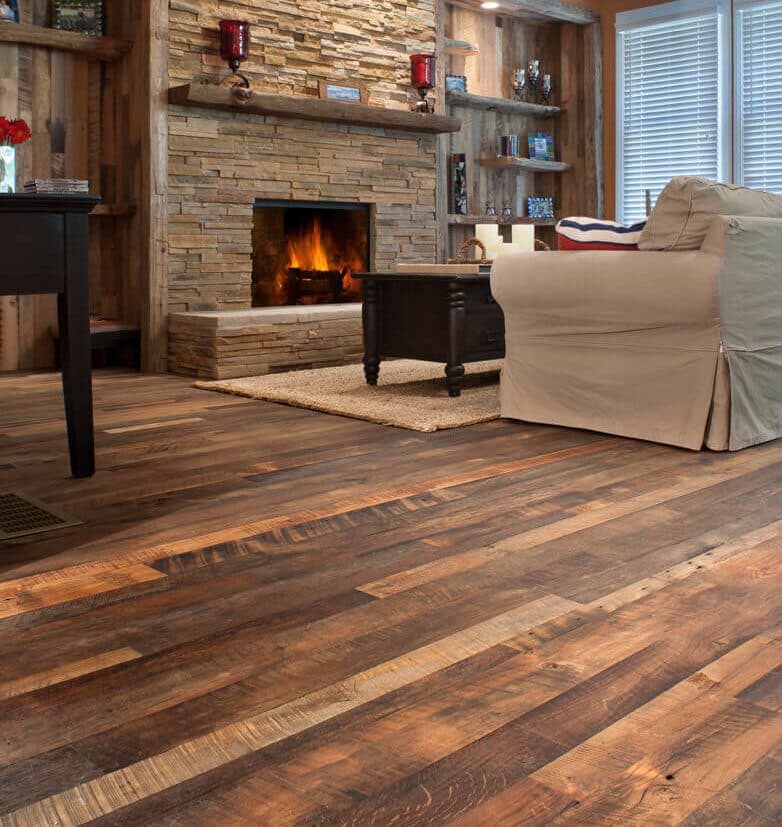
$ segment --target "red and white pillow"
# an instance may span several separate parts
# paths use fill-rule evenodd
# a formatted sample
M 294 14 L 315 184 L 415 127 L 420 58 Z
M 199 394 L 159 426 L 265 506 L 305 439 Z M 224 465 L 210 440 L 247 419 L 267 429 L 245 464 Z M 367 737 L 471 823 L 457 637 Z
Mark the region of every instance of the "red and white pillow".
M 585 217 L 568 217 L 560 220 L 556 226 L 559 250 L 637 250 L 639 238 L 646 224 L 646 218 L 629 226 L 610 221 Z

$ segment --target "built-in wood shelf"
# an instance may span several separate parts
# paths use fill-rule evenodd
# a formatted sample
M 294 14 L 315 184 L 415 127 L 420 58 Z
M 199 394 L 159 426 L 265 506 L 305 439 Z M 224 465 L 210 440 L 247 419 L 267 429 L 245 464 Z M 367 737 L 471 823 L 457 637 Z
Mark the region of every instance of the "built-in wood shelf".
M 563 111 L 558 107 L 485 96 L 461 92 L 451 91 L 446 93 L 446 102 L 452 106 L 459 106 L 482 110 L 491 110 L 530 117 L 541 118 L 553 118 Z
M 458 40 L 450 38 L 445 38 L 444 45 L 446 54 L 465 57 L 470 56 L 474 56 L 479 54 L 479 48 L 477 44 L 468 41 Z
M 480 159 L 480 164 L 486 167 L 514 169 L 518 169 L 522 171 L 537 172 L 563 172 L 570 169 L 572 165 L 562 162 L 537 160 L 525 158 L 521 158 L 502 157 L 500 158 L 492 158 Z
M 460 131 L 461 122 L 458 118 L 442 115 L 422 114 L 405 110 L 391 109 L 355 103 L 348 103 L 305 96 L 288 96 L 264 93 L 251 93 L 246 102 L 233 89 L 215 84 L 196 82 L 169 89 L 169 100 L 172 104 L 205 108 L 225 109 L 236 112 L 287 117 L 303 120 L 342 123 L 428 133 L 448 133 Z
M 105 203 L 101 203 L 94 208 L 90 214 L 92 217 L 117 217 L 121 218 L 130 217 L 135 213 L 135 205 L 124 203 L 109 204 Z
M 503 218 L 480 215 L 466 215 L 450 214 L 446 217 L 449 225 L 459 225 L 474 226 L 478 224 L 498 224 L 548 226 L 552 226 L 556 225 L 558 219 L 554 218 L 548 219 L 539 219 L 524 217 Z
M 128 52 L 132 46 L 132 42 L 111 38 L 93 36 L 23 23 L 1 22 L 0 27 L 0 42 L 29 45 L 51 49 L 77 52 L 91 59 L 107 62 L 115 61 Z

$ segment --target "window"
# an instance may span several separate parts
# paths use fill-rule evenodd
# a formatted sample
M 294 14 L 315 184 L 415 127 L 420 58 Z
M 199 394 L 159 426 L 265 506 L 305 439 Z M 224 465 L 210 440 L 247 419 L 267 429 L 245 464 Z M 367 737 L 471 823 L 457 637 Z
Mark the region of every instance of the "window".
M 782 193 L 782 0 L 681 0 L 617 15 L 617 213 L 621 220 L 634 222 L 645 215 L 647 190 L 652 204 L 667 181 L 675 175 L 690 174 Z
M 736 153 L 736 181 L 749 187 L 782 193 L 782 2 L 759 2 L 750 4 L 743 4 L 737 8 L 734 37 L 737 52 L 736 73 L 737 114 L 735 135 Z

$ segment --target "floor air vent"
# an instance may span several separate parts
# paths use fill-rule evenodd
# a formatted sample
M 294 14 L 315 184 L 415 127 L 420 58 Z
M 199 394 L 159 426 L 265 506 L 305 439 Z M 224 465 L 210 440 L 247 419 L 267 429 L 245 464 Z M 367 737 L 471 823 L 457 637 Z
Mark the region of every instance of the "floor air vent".
M 81 521 L 68 518 L 53 511 L 43 504 L 25 495 L 13 492 L 0 492 L 0 541 L 71 526 L 78 525 Z

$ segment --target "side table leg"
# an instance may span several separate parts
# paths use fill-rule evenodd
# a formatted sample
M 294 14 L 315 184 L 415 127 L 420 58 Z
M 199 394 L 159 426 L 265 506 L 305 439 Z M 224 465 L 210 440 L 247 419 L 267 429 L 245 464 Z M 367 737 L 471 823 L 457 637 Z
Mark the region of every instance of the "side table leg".
M 77 478 L 91 477 L 95 471 L 89 309 L 87 215 L 65 215 L 66 244 L 65 291 L 58 295 L 58 313 L 61 353 L 62 378 L 72 474 Z
M 366 279 L 363 284 L 363 307 L 362 312 L 363 318 L 364 356 L 363 360 L 366 383 L 375 387 L 378 381 L 380 364 L 379 341 L 379 309 L 378 305 L 379 293 L 377 282 L 373 279 Z
M 464 382 L 465 369 L 462 360 L 462 345 L 465 315 L 465 294 L 462 286 L 458 281 L 454 281 L 449 284 L 448 291 L 449 319 L 449 359 L 445 369 L 449 397 L 460 397 Z

